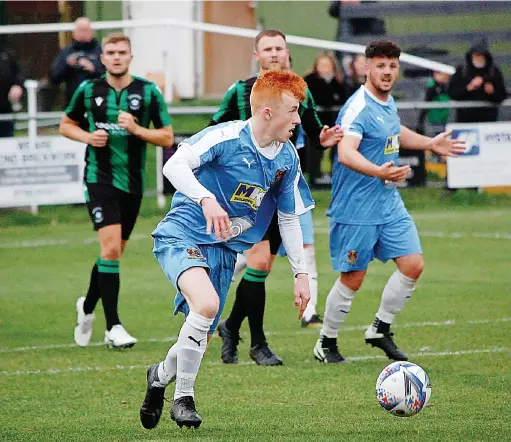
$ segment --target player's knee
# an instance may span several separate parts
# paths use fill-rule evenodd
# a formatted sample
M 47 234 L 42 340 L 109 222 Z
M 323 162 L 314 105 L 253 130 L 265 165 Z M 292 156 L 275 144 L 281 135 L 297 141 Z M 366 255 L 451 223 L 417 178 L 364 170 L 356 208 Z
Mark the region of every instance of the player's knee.
M 247 267 L 251 268 L 255 270 L 270 272 L 272 264 L 271 255 L 263 253 L 257 253 L 250 257 L 250 259 L 247 259 Z
M 420 277 L 424 269 L 424 262 L 423 255 L 416 254 L 418 255 L 411 255 L 400 265 L 399 269 L 401 273 L 409 278 L 416 280 Z
M 218 295 L 214 297 L 209 297 L 203 300 L 199 306 L 197 306 L 197 313 L 205 317 L 210 318 L 214 318 L 218 312 L 219 308 L 219 302 Z
M 353 291 L 357 291 L 360 289 L 364 279 L 365 272 L 361 271 L 353 271 L 351 272 L 342 273 L 340 279 L 341 283 L 351 290 Z
M 111 260 L 119 260 L 121 256 L 122 252 L 122 249 L 121 244 L 111 243 L 101 247 L 101 257 L 102 259 Z

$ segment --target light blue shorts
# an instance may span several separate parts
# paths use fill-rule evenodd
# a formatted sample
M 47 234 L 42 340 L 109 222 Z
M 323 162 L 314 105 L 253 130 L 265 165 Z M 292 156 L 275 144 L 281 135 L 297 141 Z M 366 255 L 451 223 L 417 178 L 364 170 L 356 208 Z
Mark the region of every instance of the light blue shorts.
M 338 272 L 345 272 L 366 270 L 370 262 L 375 258 L 383 262 L 403 256 L 414 254 L 423 254 L 417 230 L 412 218 L 408 215 L 404 217 L 386 224 L 378 225 L 357 225 L 337 223 L 332 221 L 330 225 L 330 252 L 333 269 Z
M 300 215 L 299 220 L 300 218 L 300 224 L 302 232 L 303 244 L 308 245 L 314 244 L 314 228 L 313 223 L 312 210 L 310 210 Z M 281 244 L 278 251 L 279 256 L 287 256 L 283 245 Z
M 237 253 L 222 245 L 197 245 L 193 242 L 175 238 L 167 238 L 163 240 L 155 237 L 153 252 L 168 279 L 178 291 L 174 301 L 174 314 L 181 312 L 187 315 L 189 311 L 188 304 L 179 290 L 178 284 L 180 275 L 189 268 L 196 267 L 203 267 L 207 270 L 220 302 L 219 310 L 211 327 L 209 333 L 214 333 L 222 313 L 232 279 Z

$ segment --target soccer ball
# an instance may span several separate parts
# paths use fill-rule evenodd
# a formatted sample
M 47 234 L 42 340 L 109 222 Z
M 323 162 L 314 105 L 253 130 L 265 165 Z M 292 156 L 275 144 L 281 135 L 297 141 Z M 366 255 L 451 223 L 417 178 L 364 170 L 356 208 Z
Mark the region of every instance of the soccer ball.
M 425 371 L 419 366 L 413 363 L 397 361 L 384 368 L 377 379 L 376 386 L 376 397 L 379 403 L 385 410 L 394 415 L 400 417 L 407 417 L 412 416 L 420 412 L 427 404 L 431 396 L 431 386 L 429 378 Z

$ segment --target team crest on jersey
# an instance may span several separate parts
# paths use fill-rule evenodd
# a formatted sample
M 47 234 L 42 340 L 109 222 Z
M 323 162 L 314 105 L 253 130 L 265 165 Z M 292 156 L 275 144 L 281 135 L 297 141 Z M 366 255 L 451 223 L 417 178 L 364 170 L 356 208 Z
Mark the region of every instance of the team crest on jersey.
M 140 108 L 142 97 L 138 94 L 132 94 L 128 96 L 129 105 L 129 109 L 132 110 L 137 110 Z
M 352 250 L 347 253 L 347 258 L 346 262 L 351 265 L 355 264 L 357 262 L 358 258 L 358 252 L 354 250 Z
M 275 176 L 270 185 L 273 185 L 277 183 L 282 180 L 286 172 L 286 171 L 282 169 L 278 169 L 276 172 Z
M 233 202 L 248 204 L 252 209 L 257 210 L 261 203 L 266 191 L 260 187 L 244 183 L 240 183 L 236 189 L 231 197 L 230 201 Z
M 189 259 L 201 260 L 203 261 L 205 260 L 200 250 L 199 249 L 187 248 L 188 258 Z
M 399 134 L 398 134 L 387 137 L 384 152 L 385 156 L 386 155 L 397 153 L 399 152 L 400 144 L 399 139 L 400 141 L 400 137 Z

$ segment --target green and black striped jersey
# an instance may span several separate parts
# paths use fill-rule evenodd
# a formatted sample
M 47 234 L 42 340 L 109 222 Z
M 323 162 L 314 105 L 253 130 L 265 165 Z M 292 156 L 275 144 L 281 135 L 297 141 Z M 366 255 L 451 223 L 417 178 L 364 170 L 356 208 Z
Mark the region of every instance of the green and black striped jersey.
M 252 88 L 257 78 L 257 76 L 245 80 L 237 81 L 230 87 L 226 93 L 218 111 L 214 115 L 209 125 L 214 125 L 223 122 L 237 120 L 246 120 L 251 117 L 250 96 Z M 316 111 L 313 98 L 309 90 L 307 89 L 306 99 L 300 103 L 299 113 L 302 123 L 302 127 L 309 138 L 319 144 L 319 135 L 323 126 Z M 295 132 L 291 140 L 295 144 L 299 132 L 295 129 Z
M 84 179 L 86 183 L 107 184 L 129 193 L 142 194 L 144 189 L 145 179 L 146 145 L 145 141 L 129 133 L 118 125 L 119 110 L 131 113 L 139 125 L 148 128 L 151 122 L 156 129 L 169 126 L 171 122 L 163 96 L 155 84 L 145 79 L 133 76 L 130 84 L 124 89 L 117 91 L 108 84 L 105 75 L 100 78 L 84 81 L 75 92 L 65 112 L 68 117 L 75 121 L 80 122 L 85 119 L 87 126 L 86 130 L 90 132 L 100 129 L 106 130 L 109 134 L 107 146 L 98 148 L 88 145 L 86 151 Z

